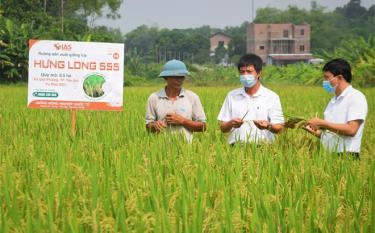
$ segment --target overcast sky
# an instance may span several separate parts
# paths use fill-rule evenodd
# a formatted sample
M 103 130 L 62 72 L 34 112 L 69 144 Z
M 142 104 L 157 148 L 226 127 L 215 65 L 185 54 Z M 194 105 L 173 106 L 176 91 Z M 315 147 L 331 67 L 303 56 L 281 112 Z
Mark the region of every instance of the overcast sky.
M 160 28 L 181 28 L 198 27 L 204 25 L 209 25 L 213 27 L 223 28 L 226 26 L 238 26 L 245 21 L 251 21 L 252 15 L 251 5 L 252 0 L 124 0 L 119 11 L 121 18 L 116 20 L 111 20 L 102 18 L 96 21 L 95 25 L 106 25 L 111 27 L 120 28 L 125 33 L 130 31 L 143 24 L 153 26 L 157 26 Z M 264 0 L 260 1 L 254 0 L 254 8 L 273 7 L 281 9 L 286 9 L 288 5 L 295 5 L 301 8 L 310 9 L 311 0 Z M 350 0 L 317 0 L 318 4 L 327 8 L 327 10 L 332 10 L 339 6 L 347 4 Z M 367 8 L 375 3 L 375 0 L 362 0 L 361 5 Z

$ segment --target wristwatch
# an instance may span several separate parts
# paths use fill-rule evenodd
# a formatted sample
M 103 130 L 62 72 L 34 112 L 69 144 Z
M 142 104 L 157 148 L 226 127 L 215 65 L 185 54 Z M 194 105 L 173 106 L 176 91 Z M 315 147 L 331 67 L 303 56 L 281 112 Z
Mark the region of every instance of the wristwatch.
M 267 125 L 267 130 L 271 131 L 272 129 L 272 124 L 270 122 L 268 126 Z

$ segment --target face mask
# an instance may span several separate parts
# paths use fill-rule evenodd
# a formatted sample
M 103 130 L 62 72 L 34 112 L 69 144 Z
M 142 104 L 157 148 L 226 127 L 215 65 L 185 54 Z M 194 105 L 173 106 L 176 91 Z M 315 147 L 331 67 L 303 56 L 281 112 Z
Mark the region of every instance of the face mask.
M 254 75 L 240 75 L 240 81 L 243 86 L 247 88 L 251 88 L 252 87 L 256 84 L 257 80 L 255 79 Z
M 335 78 L 336 77 L 332 78 L 329 80 L 324 80 L 323 83 L 323 88 L 329 93 L 334 93 L 336 89 L 336 86 L 333 87 L 330 82 L 331 80 Z

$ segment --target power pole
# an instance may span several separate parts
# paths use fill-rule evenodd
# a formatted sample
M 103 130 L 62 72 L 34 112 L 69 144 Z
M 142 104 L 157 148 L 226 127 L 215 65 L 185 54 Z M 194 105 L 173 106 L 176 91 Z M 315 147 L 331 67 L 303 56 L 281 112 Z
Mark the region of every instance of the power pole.
M 252 19 L 251 17 L 252 21 L 251 19 L 252 23 L 254 20 L 254 0 L 252 0 Z
M 156 63 L 159 64 L 158 50 L 159 49 L 155 49 L 155 53 Z

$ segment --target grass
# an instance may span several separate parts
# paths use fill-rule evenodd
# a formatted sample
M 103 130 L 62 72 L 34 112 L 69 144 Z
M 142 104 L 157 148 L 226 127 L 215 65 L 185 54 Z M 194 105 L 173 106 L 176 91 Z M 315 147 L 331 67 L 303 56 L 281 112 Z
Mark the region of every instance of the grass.
M 60 110 L 26 109 L 27 89 L 22 86 L 0 86 L 0 232 L 320 232 L 375 232 L 375 161 L 373 155 L 375 136 L 375 118 L 372 113 L 375 108 L 374 89 L 364 89 L 369 106 L 369 112 L 362 144 L 361 161 L 354 161 L 349 158 L 339 158 L 320 149 L 318 140 L 300 130 L 289 130 L 278 136 L 276 143 L 272 145 L 249 145 L 231 147 L 227 145 L 225 136 L 218 129 L 216 118 L 226 94 L 235 87 L 188 87 L 200 96 L 208 118 L 208 132 L 196 134 L 192 145 L 186 144 L 177 136 L 147 134 L 144 125 L 145 104 L 148 96 L 160 87 L 125 88 L 124 112 L 104 112 L 80 111 L 77 115 L 78 126 L 76 138 L 70 136 L 70 112 Z M 284 112 L 290 115 L 307 118 L 321 115 L 330 97 L 321 87 L 271 86 L 280 96 Z

